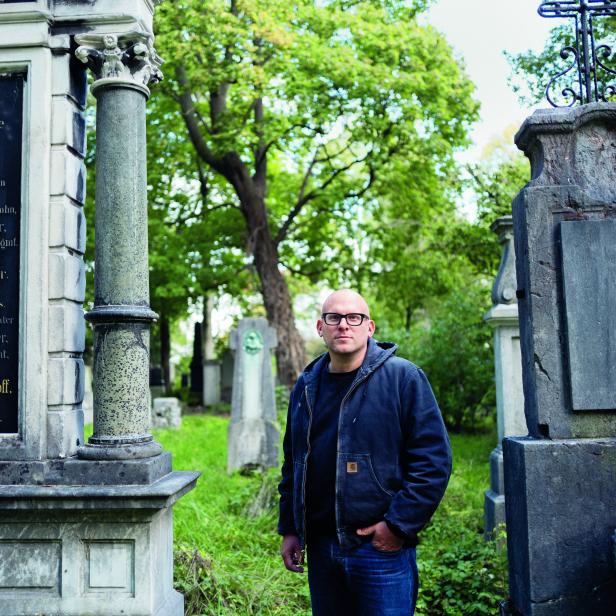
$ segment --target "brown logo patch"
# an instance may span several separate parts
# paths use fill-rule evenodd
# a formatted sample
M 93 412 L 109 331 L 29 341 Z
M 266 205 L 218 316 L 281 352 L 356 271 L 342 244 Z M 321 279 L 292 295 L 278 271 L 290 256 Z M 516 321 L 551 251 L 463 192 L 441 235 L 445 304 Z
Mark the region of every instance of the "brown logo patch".
M 347 462 L 347 473 L 357 473 L 358 471 L 358 463 L 356 462 Z

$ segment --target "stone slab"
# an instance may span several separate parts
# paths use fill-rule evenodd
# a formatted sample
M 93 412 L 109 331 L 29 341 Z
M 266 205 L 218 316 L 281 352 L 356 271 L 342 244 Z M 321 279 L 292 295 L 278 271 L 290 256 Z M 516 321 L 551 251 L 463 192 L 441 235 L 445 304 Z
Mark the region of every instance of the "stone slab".
M 175 429 L 181 427 L 182 417 L 182 409 L 180 401 L 176 398 L 170 397 L 165 397 L 161 398 L 157 398 L 153 400 L 152 417 L 152 428 L 157 429 L 173 428 Z
M 506 514 L 508 530 L 509 581 L 511 597 L 515 606 L 523 616 L 579 616 L 586 613 L 595 616 L 613 616 L 616 599 L 616 573 L 614 569 L 612 539 L 616 523 L 616 439 L 575 439 L 550 441 L 527 438 L 506 438 L 504 444 Z
M 173 471 L 151 485 L 117 485 L 113 486 L 81 485 L 76 486 L 60 485 L 0 485 L 0 510 L 6 511 L 15 510 L 123 510 L 160 509 L 172 506 L 183 495 L 194 488 L 200 473 L 189 471 Z
M 569 378 L 572 406 L 574 411 L 603 410 L 616 410 L 616 339 L 613 335 L 616 330 L 616 220 L 578 220 L 560 222 L 563 284 L 563 291 L 565 303 L 566 328 L 569 358 Z

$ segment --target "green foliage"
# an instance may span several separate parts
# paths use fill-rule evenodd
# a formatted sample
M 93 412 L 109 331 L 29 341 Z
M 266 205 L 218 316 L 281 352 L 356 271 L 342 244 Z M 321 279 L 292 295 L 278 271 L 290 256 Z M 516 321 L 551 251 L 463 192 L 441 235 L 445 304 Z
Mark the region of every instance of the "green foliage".
M 217 271 L 225 254 L 251 254 L 254 231 L 240 185 L 250 176 L 256 182 L 265 171 L 264 191 L 269 225 L 279 258 L 287 271 L 315 282 L 327 279 L 333 284 L 354 278 L 362 243 L 369 241 L 364 224 L 379 207 L 381 195 L 394 194 L 403 183 L 420 204 L 440 200 L 441 178 L 454 170 L 454 151 L 466 143 L 468 126 L 476 118 L 477 104 L 470 99 L 473 87 L 440 34 L 418 22 L 417 15 L 427 7 L 428 2 L 330 0 L 326 2 L 269 0 L 265 3 L 246 0 L 209 2 L 207 12 L 199 0 L 185 0 L 160 7 L 157 12 L 157 47 L 166 60 L 166 81 L 154 91 L 150 114 L 152 148 L 160 153 L 155 160 L 165 181 L 152 184 L 156 200 L 167 203 L 172 225 L 184 220 L 200 229 L 193 242 L 210 271 Z M 199 120 L 201 146 L 192 147 L 177 103 L 187 91 Z M 235 156 L 242 160 L 247 178 L 233 178 L 228 171 L 228 161 Z M 233 228 L 223 235 L 216 221 L 233 221 Z M 168 192 L 168 185 L 180 186 L 182 191 Z M 216 249 L 217 259 L 208 259 L 207 252 Z
M 453 435 L 452 440 L 454 455 L 454 466 L 451 480 L 443 502 L 429 526 L 423 531 L 417 551 L 421 585 L 416 616 L 477 616 L 483 614 L 492 616 L 498 612 L 498 602 L 507 597 L 507 565 L 502 530 L 498 541 L 485 541 L 483 534 L 483 521 L 482 516 L 484 487 L 489 473 L 487 461 L 495 439 L 491 434 L 480 437 L 459 436 Z
M 389 329 L 385 327 L 378 337 L 396 341 L 399 345 L 398 354 L 414 362 L 425 371 L 431 383 L 446 423 L 454 432 L 484 430 L 493 425 L 495 404 L 494 371 L 491 329 L 483 321 L 483 316 L 491 305 L 489 286 L 475 283 L 448 295 L 431 313 L 429 323 L 417 323 L 410 333 L 400 329 Z
M 197 488 L 182 498 L 174 507 L 175 557 L 175 586 L 186 595 L 186 615 L 228 616 L 249 615 L 307 616 L 311 613 L 306 576 L 290 574 L 283 567 L 279 554 L 280 538 L 276 535 L 277 505 L 275 490 L 279 474 L 276 469 L 264 474 L 243 475 L 226 473 L 226 435 L 228 419 L 216 416 L 184 416 L 182 429 L 157 432 L 156 438 L 167 449 L 173 451 L 175 469 L 202 470 Z M 446 496 L 432 522 L 423 532 L 418 550 L 421 585 L 417 616 L 435 616 L 496 613 L 497 602 L 505 596 L 503 555 L 494 543 L 485 543 L 482 533 L 483 492 L 489 477 L 488 460 L 495 436 L 453 436 L 452 443 L 454 454 L 454 470 Z M 279 403 L 285 404 L 282 394 Z

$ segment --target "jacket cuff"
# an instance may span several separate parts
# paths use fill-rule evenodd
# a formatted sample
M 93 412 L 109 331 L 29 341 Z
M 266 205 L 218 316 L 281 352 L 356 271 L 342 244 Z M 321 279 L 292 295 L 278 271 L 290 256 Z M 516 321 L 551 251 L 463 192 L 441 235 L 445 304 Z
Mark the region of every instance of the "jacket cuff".
M 405 533 L 397 526 L 388 520 L 386 518 L 385 521 L 389 529 L 393 534 L 402 539 L 408 539 L 408 535 Z

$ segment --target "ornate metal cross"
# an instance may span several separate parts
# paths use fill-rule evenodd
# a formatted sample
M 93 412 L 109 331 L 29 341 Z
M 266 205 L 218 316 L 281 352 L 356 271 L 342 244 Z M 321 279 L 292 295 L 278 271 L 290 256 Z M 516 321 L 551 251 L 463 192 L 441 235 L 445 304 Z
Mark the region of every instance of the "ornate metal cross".
M 584 104 L 594 101 L 605 101 L 616 94 L 616 85 L 602 85 L 598 77 L 598 71 L 610 75 L 616 75 L 616 71 L 607 67 L 604 63 L 611 57 L 612 49 L 606 44 L 595 46 L 593 24 L 593 18 L 600 16 L 616 16 L 616 2 L 607 0 L 562 0 L 558 1 L 543 1 L 538 10 L 541 16 L 549 18 L 574 18 L 576 25 L 576 46 L 567 46 L 562 49 L 560 55 L 565 60 L 573 55 L 574 61 L 571 66 L 552 77 L 546 89 L 546 97 L 553 107 L 571 107 L 577 102 Z M 556 81 L 576 68 L 578 74 L 577 85 L 573 83 L 564 88 L 561 93 L 565 99 L 572 99 L 568 105 L 558 105 L 551 96 L 551 91 Z

